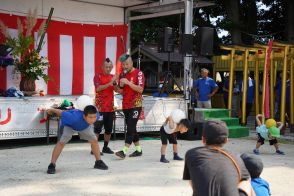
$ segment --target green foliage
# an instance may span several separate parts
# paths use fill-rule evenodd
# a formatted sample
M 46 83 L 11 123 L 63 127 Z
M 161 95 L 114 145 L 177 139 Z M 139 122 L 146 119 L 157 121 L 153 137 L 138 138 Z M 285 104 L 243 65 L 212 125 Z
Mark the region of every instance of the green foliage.
M 268 39 L 272 38 L 283 41 L 287 41 L 287 29 L 289 29 L 291 25 L 288 21 L 287 14 L 294 12 L 289 5 L 293 0 L 238 0 L 238 5 L 239 20 L 234 22 L 228 13 L 228 11 L 232 12 L 236 11 L 229 6 L 234 0 L 214 0 L 215 5 L 198 9 L 194 9 L 193 14 L 193 24 L 194 28 L 203 26 L 214 27 L 218 33 L 222 32 L 224 30 L 229 32 L 229 34 L 217 39 L 221 40 L 219 42 L 226 44 L 232 44 L 232 33 L 236 33 L 236 28 L 240 34 L 243 44 L 251 44 L 255 42 L 267 43 Z M 174 27 L 178 33 L 184 26 L 184 14 L 182 14 L 182 18 L 178 15 L 163 17 L 137 21 L 132 22 L 132 47 L 136 47 L 140 41 L 147 42 L 156 42 L 159 29 L 167 26 Z M 261 3 L 265 4 L 267 8 L 260 7 Z M 181 21 L 181 27 L 179 26 L 180 22 Z
M 46 70 L 49 66 L 49 64 L 47 58 L 43 57 L 42 58 L 34 48 L 33 50 L 29 50 L 22 58 L 22 61 L 18 61 L 15 63 L 16 69 L 17 72 L 21 73 L 22 76 L 26 78 L 35 79 L 33 80 L 38 80 L 41 78 L 42 78 L 47 82 L 49 78 L 48 78 L 47 74 L 44 74 L 44 70 Z
M 17 38 L 14 38 L 10 37 L 6 38 L 6 45 L 7 45 L 13 48 L 12 55 L 15 61 L 15 72 L 21 74 L 23 78 L 24 77 L 36 80 L 38 80 L 42 78 L 47 82 L 49 78 L 48 78 L 47 74 L 42 73 L 49 67 L 49 63 L 47 59 L 48 58 L 43 57 L 42 58 L 36 50 L 37 49 L 31 49 L 33 46 L 33 39 L 32 35 L 26 36 L 21 33 L 19 33 Z
M 14 59 L 15 63 L 15 72 L 21 74 L 21 76 L 30 79 L 38 80 L 42 77 L 46 83 L 49 78 L 44 72 L 49 66 L 49 62 L 48 62 L 47 58 L 40 56 L 38 51 L 33 47 L 34 41 L 33 33 L 32 31 L 37 23 L 37 11 L 32 12 L 30 10 L 26 18 L 23 22 L 19 19 L 17 19 L 18 30 L 18 34 L 16 38 L 11 37 L 7 31 L 8 27 L 0 20 L 0 28 L 1 32 L 5 37 L 5 45 L 9 46 L 13 49 L 11 54 Z M 45 20 L 40 25 L 38 29 L 38 37 L 44 33 L 45 33 Z

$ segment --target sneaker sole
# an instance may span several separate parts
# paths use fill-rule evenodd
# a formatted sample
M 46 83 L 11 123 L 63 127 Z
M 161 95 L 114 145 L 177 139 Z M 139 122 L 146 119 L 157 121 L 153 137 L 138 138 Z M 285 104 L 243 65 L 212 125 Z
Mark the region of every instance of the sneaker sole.
M 108 166 L 107 168 L 100 168 L 94 167 L 94 169 L 107 170 L 108 170 Z
M 129 155 L 129 157 L 138 157 L 142 156 L 142 154 L 140 155 L 134 155 L 136 156 L 132 155 Z
M 114 154 L 115 156 L 121 159 L 125 159 L 125 157 L 120 156 L 115 153 Z

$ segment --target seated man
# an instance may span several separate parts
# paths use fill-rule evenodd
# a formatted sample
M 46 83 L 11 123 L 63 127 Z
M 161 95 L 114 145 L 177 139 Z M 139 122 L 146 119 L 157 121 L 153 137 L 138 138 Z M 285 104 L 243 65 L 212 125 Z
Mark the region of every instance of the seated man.
M 210 120 L 204 123 L 202 141 L 205 146 L 194 148 L 186 152 L 183 178 L 185 180 L 190 180 L 190 183 L 193 189 L 193 196 L 226 196 L 247 195 L 251 195 L 252 189 L 250 182 L 250 176 L 243 162 L 240 157 L 234 156 L 230 153 L 222 148 L 228 142 L 228 128 L 224 122 L 215 120 Z
M 153 97 L 168 97 L 168 92 L 167 94 L 163 87 L 163 84 L 159 84 L 158 89 L 158 90 L 153 93 L 152 94 Z

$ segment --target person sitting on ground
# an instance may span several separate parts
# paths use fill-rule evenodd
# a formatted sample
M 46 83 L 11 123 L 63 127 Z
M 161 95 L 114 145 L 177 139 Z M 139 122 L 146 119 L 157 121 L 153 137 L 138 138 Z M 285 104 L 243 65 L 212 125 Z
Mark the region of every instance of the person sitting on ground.
M 260 120 L 260 118 L 264 118 L 265 117 L 261 114 L 258 114 L 256 117 L 256 121 L 257 125 L 256 129 L 258 137 L 258 142 L 257 140 L 256 148 L 253 150 L 254 154 L 258 155 L 260 154 L 259 150 L 260 146 L 264 144 L 265 139 L 269 140 L 269 144 L 274 146 L 276 150 L 276 153 L 281 155 L 285 155 L 285 153 L 283 151 L 279 150 L 279 146 L 278 144 L 277 137 L 280 137 L 280 131 L 283 127 L 283 124 L 280 122 L 277 123 L 274 119 L 267 119 L 265 123 L 266 124 L 262 124 Z M 279 127 L 278 128 L 275 126 L 279 125 Z
M 55 169 L 56 165 L 56 162 L 64 147 L 66 143 L 70 141 L 74 133 L 78 133 L 81 139 L 88 140 L 91 145 L 92 151 L 96 159 L 95 163 L 94 168 L 103 170 L 107 170 L 108 166 L 102 161 L 100 155 L 100 151 L 96 136 L 93 130 L 93 124 L 99 118 L 99 114 L 95 106 L 91 105 L 87 105 L 83 111 L 75 109 L 66 111 L 63 111 L 59 109 L 47 109 L 47 113 L 51 115 L 54 114 L 61 117 L 61 125 L 64 127 L 62 135 L 60 139 L 57 143 L 53 151 L 52 155 L 51 162 L 48 167 L 47 174 L 53 174 L 57 171 Z
M 255 155 L 251 155 L 246 153 L 242 153 L 241 157 L 246 167 L 250 174 L 251 178 L 251 184 L 255 192 L 256 196 L 269 196 L 271 195 L 269 185 L 270 184 L 259 176 L 261 175 L 263 168 L 263 164 L 261 159 Z
M 223 121 L 215 120 L 209 120 L 204 123 L 202 141 L 204 146 L 191 149 L 186 152 L 183 176 L 183 180 L 189 180 L 193 190 L 193 196 L 225 196 L 248 195 L 255 195 L 250 183 L 250 176 L 243 162 L 240 157 L 231 155 L 232 154 L 222 148 L 228 141 L 228 129 L 226 125 Z
M 183 117 L 185 117 L 185 115 L 183 111 L 178 109 L 173 111 L 172 111 L 170 116 L 167 117 L 163 125 L 161 126 L 160 131 L 160 135 L 162 144 L 161 149 L 161 155 L 160 162 L 165 163 L 169 163 L 169 162 L 165 157 L 166 150 L 167 146 L 167 142 L 168 140 L 170 144 L 173 144 L 173 150 L 174 154 L 173 159 L 176 160 L 182 160 L 184 159 L 178 156 L 177 140 L 176 136 L 177 132 L 184 133 L 188 130 L 190 126 L 190 122 L 188 119 L 175 116 L 176 112 L 178 115 L 183 113 L 184 115 Z

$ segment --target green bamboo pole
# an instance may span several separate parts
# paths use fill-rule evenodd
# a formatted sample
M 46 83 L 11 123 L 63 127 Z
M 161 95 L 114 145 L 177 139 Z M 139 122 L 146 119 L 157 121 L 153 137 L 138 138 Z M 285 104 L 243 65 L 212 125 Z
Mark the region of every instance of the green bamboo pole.
M 54 8 L 51 8 L 49 14 L 48 18 L 47 19 L 44 31 L 41 36 L 40 39 L 37 49 L 38 54 L 41 50 L 42 46 L 42 45 L 47 29 L 49 25 L 49 23 L 51 20 L 52 15 L 54 10 Z

